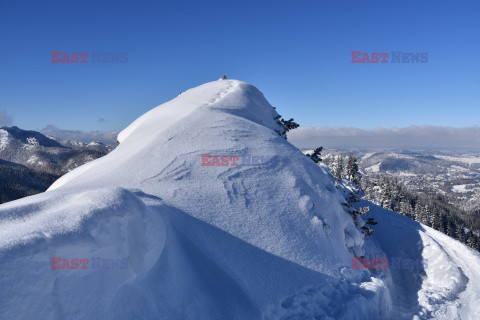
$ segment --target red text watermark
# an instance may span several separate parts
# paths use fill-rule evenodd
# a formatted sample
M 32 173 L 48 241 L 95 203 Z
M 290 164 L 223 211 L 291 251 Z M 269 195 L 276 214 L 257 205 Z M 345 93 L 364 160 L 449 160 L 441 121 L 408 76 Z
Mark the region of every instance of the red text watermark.
M 354 63 L 418 63 L 428 63 L 428 52 L 404 52 L 400 51 L 382 52 L 374 52 L 370 54 L 368 52 L 356 51 L 351 51 L 352 58 L 351 62 Z
M 363 257 L 352 257 L 351 259 L 352 263 L 351 268 L 354 269 L 399 269 L 408 270 L 419 269 L 423 269 L 427 268 L 427 260 L 416 258 L 418 259 L 398 257 L 394 257 L 390 259 L 385 258 L 379 259 L 376 258 L 370 259 Z
M 95 257 L 89 259 L 85 258 L 75 258 L 69 259 L 58 257 L 51 257 L 51 269 L 54 270 L 77 269 L 92 269 L 103 270 L 128 269 L 128 259 L 124 258 L 118 259 Z
M 84 52 L 75 52 L 71 53 L 58 51 L 51 51 L 51 63 L 103 63 L 128 63 L 128 53 L 116 53 L 106 52 L 94 51 L 90 53 Z
M 251 155 L 221 155 L 223 156 L 207 154 L 201 154 L 202 159 L 201 164 L 203 166 L 230 166 L 247 165 L 251 166 L 256 165 L 261 165 L 265 164 L 273 158 L 271 156 Z

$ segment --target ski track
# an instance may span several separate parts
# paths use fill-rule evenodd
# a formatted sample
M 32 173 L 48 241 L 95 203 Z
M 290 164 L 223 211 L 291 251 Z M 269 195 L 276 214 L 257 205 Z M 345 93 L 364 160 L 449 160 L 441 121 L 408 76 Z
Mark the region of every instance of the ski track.
M 480 267 L 480 259 L 477 254 L 472 254 L 474 251 L 455 240 L 454 246 L 446 244 L 446 238 L 451 239 L 437 231 L 427 227 L 430 234 L 429 239 L 441 249 L 449 260 L 452 267 L 458 269 L 459 277 L 449 279 L 458 283 L 449 294 L 434 292 L 427 295 L 427 299 L 434 304 L 437 308 L 431 311 L 432 318 L 437 319 L 459 319 L 476 320 L 480 319 L 480 310 L 477 305 L 480 300 L 480 278 L 471 272 L 471 269 L 463 266 L 475 266 Z M 465 259 L 469 256 L 473 260 Z
M 392 298 L 392 312 L 387 318 L 392 320 L 405 319 L 429 319 L 448 320 L 452 319 L 473 320 L 480 320 L 480 309 L 478 305 L 480 298 L 480 277 L 471 271 L 473 266 L 480 266 L 480 258 L 476 252 L 462 244 L 435 230 L 405 217 L 374 205 L 370 204 L 372 217 L 379 223 L 376 227 L 376 233 L 373 237 L 389 258 L 398 257 L 409 259 L 421 258 L 426 265 L 420 269 L 406 269 L 388 268 L 382 277 L 388 282 Z M 369 255 L 376 256 L 380 252 L 372 251 Z M 369 204 L 362 201 L 362 207 Z

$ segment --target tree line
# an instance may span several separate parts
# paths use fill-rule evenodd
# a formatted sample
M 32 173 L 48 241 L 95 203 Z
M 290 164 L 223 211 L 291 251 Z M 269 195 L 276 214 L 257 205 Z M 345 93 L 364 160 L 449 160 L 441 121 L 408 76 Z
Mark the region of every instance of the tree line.
M 415 192 L 411 191 L 397 179 L 386 176 L 365 177 L 360 174 L 357 160 L 351 153 L 346 160 L 343 153 L 333 157 L 327 158 L 324 162 L 330 169 L 335 178 L 340 181 L 346 179 L 357 185 L 364 192 L 364 198 L 386 209 L 396 212 L 435 229 L 463 243 L 476 250 L 480 251 L 480 236 L 478 232 L 480 229 L 480 220 L 478 214 L 467 212 L 450 204 L 442 195 L 438 194 Z
M 443 196 L 438 194 L 414 193 L 404 186 L 398 179 L 385 176 L 376 176 L 369 179 L 365 179 L 362 185 L 366 199 L 376 203 L 389 210 L 394 211 L 424 224 L 452 237 L 473 248 L 480 251 L 480 236 L 472 230 L 479 230 L 479 221 L 461 209 L 449 204 Z
M 40 172 L 21 166 L 11 166 L 0 163 L 0 203 L 3 203 L 15 200 L 28 196 L 43 192 L 55 181 L 59 178 L 59 175 L 55 175 L 48 173 Z

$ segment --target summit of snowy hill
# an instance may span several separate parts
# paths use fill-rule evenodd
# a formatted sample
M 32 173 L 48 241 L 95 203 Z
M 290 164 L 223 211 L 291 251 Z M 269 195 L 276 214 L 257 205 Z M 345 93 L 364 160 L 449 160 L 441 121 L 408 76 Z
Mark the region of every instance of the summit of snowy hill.
M 359 247 L 363 244 L 360 235 L 340 205 L 340 195 L 336 192 L 333 182 L 310 160 L 277 133 L 281 128 L 274 118 L 278 115 L 259 90 L 248 84 L 233 80 L 219 80 L 188 90 L 172 100 L 146 113 L 119 134 L 119 146 L 108 156 L 91 162 L 59 179 L 49 190 L 54 191 L 61 188 L 90 189 L 92 185 L 105 188 L 118 187 L 129 189 L 134 188 L 159 198 L 192 216 L 206 222 L 256 246 L 277 255 L 310 268 L 334 274 L 349 261 L 349 253 L 345 245 L 345 234 L 354 239 L 354 246 Z M 231 161 L 225 166 L 207 166 L 202 162 L 213 163 L 214 157 L 238 157 L 238 167 Z M 263 160 L 257 166 L 245 163 L 251 156 Z M 330 261 L 320 266 L 318 260 Z
M 117 148 L 107 155 L 73 170 L 56 181 L 47 192 L 0 206 L 0 302 L 0 316 L 10 319 L 346 319 L 369 319 L 436 314 L 434 309 L 422 313 L 406 308 L 401 298 L 415 293 L 416 286 L 395 287 L 392 274 L 373 272 L 367 269 L 352 269 L 352 256 L 371 255 L 385 257 L 387 248 L 382 248 L 381 238 L 366 240 L 342 205 L 345 201 L 327 170 L 318 165 L 283 138 L 279 116 L 260 91 L 251 85 L 235 80 L 218 80 L 189 90 L 144 114 L 119 134 Z M 479 271 L 455 272 L 455 263 L 443 264 L 441 260 L 431 272 L 440 272 L 445 265 L 460 282 L 457 286 L 443 277 L 427 274 L 430 282 L 439 279 L 454 289 L 446 298 L 460 305 L 461 290 L 479 282 L 465 280 Z M 461 311 L 463 319 L 475 319 L 478 310 L 473 307 L 445 309 L 445 314 Z M 423 307 L 438 308 L 437 304 L 428 304 L 432 295 L 424 294 Z M 402 251 L 402 243 L 387 249 Z M 418 228 L 410 232 L 419 234 L 424 231 Z M 451 245 L 446 240 L 437 247 Z M 421 254 L 422 241 L 416 241 Z M 395 219 L 386 217 L 389 226 Z M 468 293 L 468 302 L 475 295 Z

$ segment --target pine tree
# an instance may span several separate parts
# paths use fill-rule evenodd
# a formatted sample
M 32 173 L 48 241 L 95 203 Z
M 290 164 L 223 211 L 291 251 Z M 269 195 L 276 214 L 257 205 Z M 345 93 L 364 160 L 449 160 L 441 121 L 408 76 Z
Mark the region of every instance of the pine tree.
M 431 223 L 433 228 L 436 230 L 437 230 L 441 231 L 442 225 L 440 217 L 441 216 L 436 213 L 432 213 Z
M 350 214 L 354 223 L 357 228 L 361 229 L 363 235 L 370 236 L 374 234 L 373 226 L 377 224 L 373 218 L 369 218 L 365 221 L 361 218 L 369 211 L 369 207 L 361 207 L 357 208 L 353 205 L 360 201 L 358 194 L 352 193 L 346 198 L 347 202 L 342 204 L 345 211 Z
M 432 217 L 433 213 L 432 209 L 431 208 L 428 204 L 425 204 L 425 209 L 424 218 L 422 222 L 423 223 L 430 227 L 434 226 L 433 225 L 433 221 L 434 221 Z
M 390 182 L 388 178 L 384 177 L 382 177 L 380 184 L 380 199 L 382 207 L 383 207 L 389 210 L 392 210 L 392 194 Z
M 475 236 L 474 238 L 474 242 L 472 248 L 474 248 L 476 250 L 480 251 L 480 240 L 478 236 Z
M 321 153 L 323 149 L 323 147 L 319 147 L 314 150 L 313 154 L 307 154 L 305 155 L 309 157 L 316 163 L 322 161 L 321 157 Z
M 463 227 L 458 227 L 456 231 L 456 233 L 455 238 L 460 241 L 465 243 L 466 239 L 467 239 L 466 236 L 465 231 Z
M 455 225 L 453 221 L 453 219 L 448 219 L 447 224 L 447 231 L 446 229 L 447 235 L 448 235 L 453 238 L 456 238 L 456 229 Z
M 471 248 L 475 248 L 476 247 L 475 234 L 474 236 L 473 232 L 469 231 L 466 235 L 466 241 L 467 245 Z
M 447 232 L 448 219 L 446 215 L 447 214 L 441 214 L 440 217 L 440 225 L 441 223 L 440 231 L 445 234 L 449 234 Z
M 331 167 L 333 162 L 332 158 L 329 154 L 324 160 L 323 162 L 324 162 L 326 166 Z
M 291 130 L 299 127 L 299 124 L 295 122 L 293 118 L 289 120 L 284 120 L 281 116 L 277 114 L 274 118 L 275 121 L 279 124 L 282 129 L 280 130 L 275 130 L 275 132 L 285 139 L 287 139 L 287 137 L 286 133 Z
M 359 186 L 360 184 L 360 176 L 359 169 L 356 157 L 354 156 L 350 153 L 347 160 L 346 173 L 346 178 L 348 179 L 356 185 Z
M 338 180 L 342 180 L 344 176 L 344 161 L 343 154 L 341 154 L 337 156 L 337 159 L 335 164 L 334 173 L 334 177 Z
M 419 222 L 423 223 L 425 220 L 426 215 L 425 211 L 425 207 L 423 202 L 420 198 L 416 203 L 415 208 L 414 219 Z
M 411 218 L 413 215 L 413 209 L 409 201 L 404 197 L 402 197 L 400 203 L 399 209 L 399 213 L 406 216 Z

